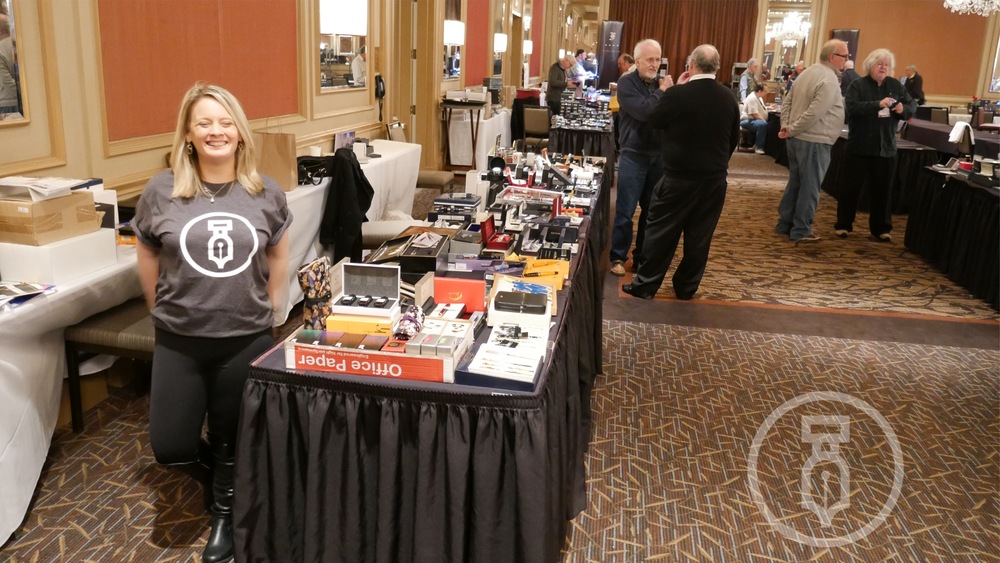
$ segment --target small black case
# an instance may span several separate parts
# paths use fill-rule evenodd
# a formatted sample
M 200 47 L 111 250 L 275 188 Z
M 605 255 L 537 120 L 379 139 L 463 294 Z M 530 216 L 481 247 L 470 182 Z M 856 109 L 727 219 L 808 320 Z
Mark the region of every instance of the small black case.
M 522 313 L 539 314 L 544 313 L 547 302 L 547 296 L 543 294 L 536 294 L 520 292 L 501 291 L 496 294 L 494 301 L 494 306 L 496 310 Z

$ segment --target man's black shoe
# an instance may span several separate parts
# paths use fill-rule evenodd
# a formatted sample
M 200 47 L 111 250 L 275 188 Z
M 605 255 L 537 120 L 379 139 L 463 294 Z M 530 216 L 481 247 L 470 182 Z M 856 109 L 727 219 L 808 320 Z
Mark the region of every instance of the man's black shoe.
M 624 292 L 635 297 L 647 300 L 651 300 L 653 298 L 653 294 L 648 294 L 640 293 L 634 285 L 635 284 L 629 283 L 623 285 L 621 289 Z

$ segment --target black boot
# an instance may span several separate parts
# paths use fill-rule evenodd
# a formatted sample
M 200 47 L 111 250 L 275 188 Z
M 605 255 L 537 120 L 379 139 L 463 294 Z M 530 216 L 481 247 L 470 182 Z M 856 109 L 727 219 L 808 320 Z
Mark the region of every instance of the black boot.
M 212 484 L 213 498 L 210 508 L 211 522 L 211 531 L 203 553 L 202 559 L 203 563 L 221 563 L 232 561 L 234 556 L 232 521 L 232 504 L 234 481 L 233 467 L 234 463 L 234 444 L 227 442 L 211 434 L 210 439 L 214 461 L 214 467 Z

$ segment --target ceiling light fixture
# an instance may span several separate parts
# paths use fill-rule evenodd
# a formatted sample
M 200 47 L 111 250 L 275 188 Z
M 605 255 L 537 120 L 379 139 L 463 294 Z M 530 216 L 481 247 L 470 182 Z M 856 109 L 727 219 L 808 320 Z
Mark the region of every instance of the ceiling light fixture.
M 974 14 L 987 17 L 1000 10 L 1000 0 L 944 0 L 944 6 L 948 8 L 952 11 L 961 14 Z

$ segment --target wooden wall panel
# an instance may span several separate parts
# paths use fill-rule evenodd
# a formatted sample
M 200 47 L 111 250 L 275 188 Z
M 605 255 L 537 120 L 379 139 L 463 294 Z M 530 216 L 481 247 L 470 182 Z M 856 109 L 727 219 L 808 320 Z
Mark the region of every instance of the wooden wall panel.
M 298 113 L 296 5 L 294 0 L 110 0 L 99 0 L 99 15 L 101 56 L 108 140 L 114 141 L 174 131 L 181 95 L 197 81 L 217 83 L 233 92 L 241 102 L 251 119 Z
M 829 38 L 831 29 L 860 29 L 860 38 L 856 66 L 859 73 L 863 74 L 862 64 L 866 56 L 875 48 L 887 48 L 895 54 L 896 68 L 892 74 L 897 77 L 902 76 L 907 65 L 915 64 L 923 77 L 925 95 L 966 96 L 970 99 L 977 93 L 981 49 L 986 40 L 987 19 L 976 15 L 958 15 L 945 8 L 940 0 L 838 0 L 829 2 L 825 29 L 821 37 L 823 41 Z
M 467 10 L 468 20 L 466 24 L 466 38 L 463 52 L 462 73 L 465 86 L 482 86 L 488 66 L 488 58 L 492 61 L 492 54 L 487 51 L 492 42 L 492 36 L 490 0 L 468 0 Z
M 529 73 L 531 77 L 540 76 L 542 69 L 547 72 L 548 66 L 542 66 L 542 47 L 543 31 L 546 23 L 544 4 L 544 0 L 533 0 L 532 7 L 531 39 L 533 43 L 533 52 L 530 56 L 529 67 Z M 543 82 L 548 77 L 542 77 Z

